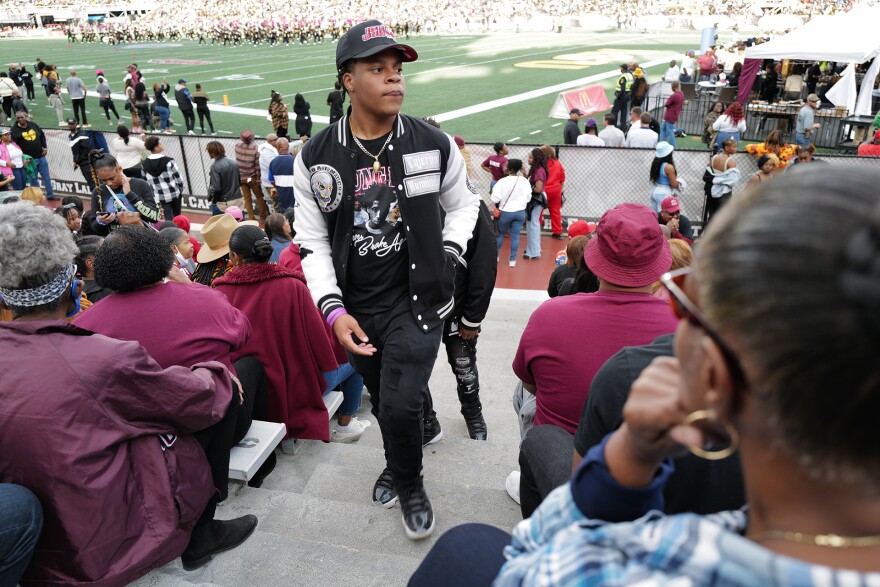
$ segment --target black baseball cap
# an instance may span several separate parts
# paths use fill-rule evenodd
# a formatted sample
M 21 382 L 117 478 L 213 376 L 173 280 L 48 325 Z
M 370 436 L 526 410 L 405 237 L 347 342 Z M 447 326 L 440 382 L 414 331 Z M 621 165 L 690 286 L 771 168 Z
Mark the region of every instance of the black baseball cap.
M 418 60 L 418 53 L 408 45 L 397 43 L 391 28 L 377 20 L 371 20 L 355 25 L 341 37 L 338 43 L 336 53 L 336 64 L 337 70 L 341 69 L 344 63 L 352 59 L 359 59 L 368 57 L 390 48 L 401 50 L 403 62 L 412 62 Z
M 66 121 L 67 124 L 78 124 L 78 121 L 74 118 L 68 118 Z

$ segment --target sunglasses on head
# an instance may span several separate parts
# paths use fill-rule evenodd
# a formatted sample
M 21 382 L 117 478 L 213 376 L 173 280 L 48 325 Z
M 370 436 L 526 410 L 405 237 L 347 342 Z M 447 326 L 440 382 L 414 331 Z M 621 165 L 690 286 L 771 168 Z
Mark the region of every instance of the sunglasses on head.
M 674 271 L 665 273 L 661 278 L 661 282 L 670 294 L 670 305 L 675 315 L 680 319 L 686 320 L 691 324 L 704 331 L 720 348 L 730 368 L 734 379 L 738 386 L 746 383 L 745 374 L 740 362 L 733 350 L 725 341 L 719 332 L 709 323 L 700 309 L 686 294 L 684 290 L 684 284 L 687 277 L 691 272 L 691 267 L 684 267 Z

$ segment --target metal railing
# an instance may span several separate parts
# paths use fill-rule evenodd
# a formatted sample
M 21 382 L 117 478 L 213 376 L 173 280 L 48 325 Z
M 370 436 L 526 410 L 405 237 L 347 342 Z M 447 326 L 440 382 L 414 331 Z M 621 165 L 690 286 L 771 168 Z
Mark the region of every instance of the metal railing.
M 596 220 L 607 210 L 623 202 L 648 204 L 653 185 L 649 179 L 649 172 L 654 153 L 653 149 L 597 148 L 558 146 L 556 150 L 566 176 L 564 187 L 566 200 L 561 215 L 570 222 L 579 219 Z M 210 160 L 205 149 L 208 142 L 215 140 L 223 144 L 229 157 L 234 157 L 235 138 L 180 135 L 158 135 L 165 149 L 165 154 L 175 159 L 183 177 L 185 187 L 182 206 L 189 211 L 211 214 L 208 194 Z M 675 150 L 673 157 L 678 176 L 686 185 L 680 192 L 680 198 L 685 214 L 698 225 L 702 217 L 705 201 L 702 177 L 710 156 L 708 150 Z M 89 191 L 81 172 L 74 169 L 66 130 L 44 128 L 48 143 L 48 156 L 54 190 L 89 197 Z M 482 162 L 494 152 L 490 144 L 470 143 L 467 147 L 470 153 L 469 176 L 483 197 L 488 200 L 491 175 L 480 168 Z M 750 176 L 757 171 L 756 158 L 743 152 L 734 156 L 741 171 L 741 183 L 733 189 L 735 194 L 744 188 Z M 880 168 L 880 158 L 863 158 L 847 156 L 820 156 L 831 164 Z M 509 158 L 518 158 L 527 164 L 529 152 L 538 145 L 517 145 L 509 145 Z M 108 143 L 114 133 L 101 131 Z M 265 139 L 257 138 L 258 144 Z

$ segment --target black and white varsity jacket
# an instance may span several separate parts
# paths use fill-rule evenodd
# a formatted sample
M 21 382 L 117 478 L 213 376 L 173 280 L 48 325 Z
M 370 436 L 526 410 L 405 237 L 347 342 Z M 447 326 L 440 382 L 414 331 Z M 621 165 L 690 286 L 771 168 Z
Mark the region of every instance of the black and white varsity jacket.
M 387 148 L 393 184 L 398 196 L 398 204 L 406 232 L 410 260 L 409 281 L 413 316 L 425 332 L 442 324 L 454 309 L 454 284 L 456 268 L 471 236 L 478 216 L 479 200 L 476 191 L 468 181 L 463 157 L 450 136 L 416 118 L 399 114 L 394 126 L 395 134 Z M 326 318 L 334 310 L 344 307 L 343 298 L 354 217 L 354 196 L 358 151 L 348 143 L 348 117 L 345 116 L 310 139 L 297 156 L 294 171 L 294 191 L 298 207 L 295 218 L 296 244 L 313 252 L 302 259 L 303 270 L 315 302 Z

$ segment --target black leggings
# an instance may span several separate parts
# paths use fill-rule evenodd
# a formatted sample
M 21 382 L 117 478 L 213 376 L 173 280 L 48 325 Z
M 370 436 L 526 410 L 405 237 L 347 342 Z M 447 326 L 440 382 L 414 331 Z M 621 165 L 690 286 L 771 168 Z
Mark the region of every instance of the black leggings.
M 186 128 L 188 132 L 194 130 L 195 122 L 195 117 L 192 109 L 185 110 L 181 109 L 181 112 L 184 118 Z
M 143 129 L 149 126 L 150 130 L 155 130 L 149 104 L 137 104 L 136 107 L 137 113 L 140 120 L 141 128 Z
M 7 118 L 12 118 L 12 96 L 7 96 L 2 98 L 2 109 L 4 113 Z
M 287 127 L 280 127 L 276 129 L 276 134 L 278 138 L 284 138 L 288 136 Z
M 705 230 L 711 220 L 718 212 L 732 197 L 732 191 L 720 197 L 707 197 L 705 205 L 704 218 L 703 226 L 700 233 Z
M 103 109 L 108 121 L 111 120 L 110 111 L 112 111 L 118 120 L 121 119 L 119 115 L 112 100 L 105 100 L 100 100 L 100 104 Z
M 210 111 L 206 110 L 197 110 L 199 122 L 202 133 L 204 134 L 205 130 L 204 124 L 204 120 L 207 119 L 211 132 L 211 133 L 215 133 L 211 117 Z
M 265 420 L 267 412 L 268 392 L 268 381 L 264 367 L 255 357 L 249 356 L 238 360 L 233 365 L 244 390 L 244 402 L 239 411 L 234 438 L 236 444 L 244 438 L 250 427 L 253 420 Z
M 217 503 L 225 500 L 228 494 L 228 482 L 230 451 L 235 444 L 234 439 L 238 415 L 240 411 L 240 402 L 238 390 L 234 385 L 232 401 L 223 419 L 215 424 L 193 434 L 204 450 L 211 472 L 213 482 L 216 489 L 197 523 L 198 527 L 213 520 Z
M 165 220 L 170 221 L 176 216 L 181 215 L 181 197 L 179 196 L 170 202 L 161 201 L 161 206 Z
M 85 98 L 81 98 L 79 99 L 71 99 L 72 106 L 75 119 L 83 124 L 88 124 L 86 115 L 85 106 Z

